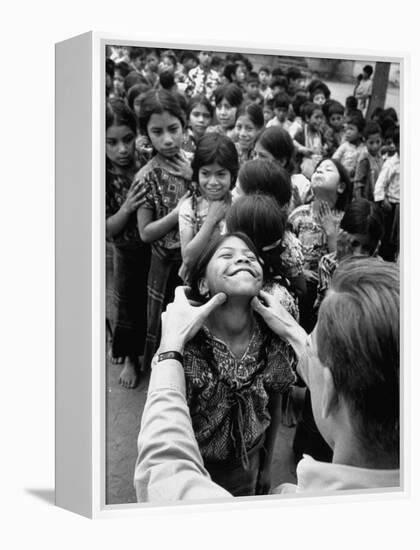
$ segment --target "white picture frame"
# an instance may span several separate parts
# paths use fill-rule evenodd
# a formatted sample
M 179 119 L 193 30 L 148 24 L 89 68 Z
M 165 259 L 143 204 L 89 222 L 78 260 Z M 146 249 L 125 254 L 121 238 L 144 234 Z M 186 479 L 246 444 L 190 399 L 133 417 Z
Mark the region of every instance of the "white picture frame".
M 210 49 L 215 51 L 289 55 L 399 62 L 400 68 L 401 128 L 405 128 L 407 54 L 396 55 L 368 52 L 358 55 L 341 51 L 305 51 L 283 45 L 260 44 L 254 48 L 240 43 L 177 44 L 160 41 L 153 42 L 101 33 L 90 32 L 56 44 L 56 505 L 90 518 L 98 518 L 137 514 L 157 514 L 161 508 L 145 504 L 108 505 L 105 501 L 105 303 L 105 166 L 104 157 L 105 45 L 118 45 L 188 49 Z M 220 509 L 251 505 L 257 507 L 297 506 L 304 497 L 306 503 L 319 502 L 328 495 L 330 502 L 390 499 L 397 499 L 407 495 L 409 484 L 409 468 L 407 448 L 407 378 L 402 368 L 401 381 L 401 486 L 398 490 L 356 491 L 351 494 L 332 494 L 307 497 L 300 495 L 285 498 L 277 495 L 236 500 L 232 502 L 193 504 L 201 510 L 217 504 Z M 403 130 L 401 141 L 403 179 L 406 173 L 405 138 Z M 404 260 L 405 225 L 404 221 L 401 225 L 402 243 L 401 264 Z M 176 503 L 178 509 L 190 508 L 191 504 Z M 403 205 L 407 204 L 407 194 L 404 190 Z M 78 472 L 77 476 L 68 476 L 70 470 Z

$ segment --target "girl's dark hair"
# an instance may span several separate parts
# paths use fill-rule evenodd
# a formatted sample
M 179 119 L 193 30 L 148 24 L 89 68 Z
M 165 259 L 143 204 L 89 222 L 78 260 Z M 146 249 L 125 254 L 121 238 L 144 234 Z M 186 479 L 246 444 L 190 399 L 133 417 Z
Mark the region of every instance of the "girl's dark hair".
M 353 193 L 353 183 L 347 171 L 343 165 L 338 160 L 331 158 L 324 158 L 316 165 L 315 170 L 317 169 L 319 165 L 323 162 L 329 161 L 333 163 L 336 167 L 339 174 L 340 180 L 345 186 L 344 192 L 339 194 L 338 195 L 336 204 L 335 208 L 344 212 L 350 203 L 352 199 Z
M 275 160 L 283 164 L 284 168 L 292 175 L 294 168 L 294 162 L 295 146 L 289 132 L 282 128 L 274 126 L 262 131 L 258 138 L 257 142 L 273 156 Z
M 140 108 L 139 126 L 142 134 L 147 135 L 147 126 L 152 115 L 155 114 L 161 114 L 165 112 L 168 112 L 179 120 L 183 128 L 185 127 L 185 115 L 181 105 L 175 95 L 166 90 L 161 89 L 159 90 L 151 90 L 144 95 L 141 101 Z
M 260 256 L 263 261 L 263 267 L 264 279 L 273 278 L 282 274 L 281 255 L 283 248 L 281 242 L 284 234 L 286 221 L 283 215 L 282 209 L 272 196 L 266 194 L 256 193 L 256 194 L 241 196 L 234 202 L 228 212 L 226 219 L 227 232 L 235 232 L 239 231 L 244 233 L 254 242 Z
M 201 167 L 215 163 L 228 170 L 231 175 L 231 187 L 232 189 L 237 179 L 239 165 L 237 149 L 231 139 L 224 135 L 214 132 L 206 134 L 199 139 L 191 165 L 193 172 L 192 178 L 194 182 L 198 182 L 198 173 Z
M 113 98 L 108 101 L 106 108 L 106 130 L 113 125 L 118 126 L 128 126 L 136 136 L 137 132 L 137 123 L 135 114 L 126 104 L 122 99 L 118 98 Z
M 118 71 L 124 79 L 132 70 L 131 68 L 127 62 L 123 61 L 119 62 L 120 63 L 115 64 L 115 72 Z
M 237 69 L 240 65 L 237 63 L 230 63 L 225 66 L 223 73 L 223 75 L 229 82 L 233 82 L 233 77 L 235 74 Z
M 256 159 L 246 162 L 241 168 L 239 174 L 240 185 L 245 194 L 252 194 L 258 192 L 270 195 L 275 198 L 281 207 L 285 206 L 289 203 L 291 196 L 291 179 L 289 173 L 278 162 L 267 160 Z
M 263 111 L 261 107 L 255 103 L 249 103 L 240 107 L 237 119 L 241 116 L 247 116 L 251 121 L 254 126 L 258 129 L 262 129 L 264 125 L 264 116 Z
M 146 80 L 146 84 L 141 83 L 137 84 L 136 84 L 129 89 L 127 95 L 127 102 L 129 107 L 133 110 L 134 110 L 134 100 L 141 94 L 145 93 L 151 89 L 150 85 Z
M 382 210 L 380 206 L 363 198 L 359 198 L 352 201 L 346 209 L 340 224 L 342 229 L 351 234 L 356 234 L 365 237 L 361 243 L 363 251 L 372 256 L 377 248 L 379 241 L 383 238 L 384 230 L 384 222 Z
M 226 99 L 232 107 L 239 108 L 243 100 L 243 95 L 240 87 L 233 83 L 225 85 L 218 87 L 215 91 L 215 102 L 216 106 L 224 99 Z
M 191 289 L 190 294 L 190 298 L 195 301 L 204 302 L 205 300 L 199 291 L 199 282 L 205 275 L 207 267 L 210 261 L 219 247 L 230 237 L 236 237 L 242 240 L 246 245 L 255 255 L 259 260 L 258 251 L 253 241 L 245 233 L 239 232 L 233 232 L 217 236 L 212 238 L 204 248 L 194 264 L 191 267 L 189 284 Z
M 208 111 L 210 115 L 210 119 L 214 118 L 213 117 L 214 109 L 212 105 L 205 95 L 204 94 L 200 94 L 194 96 L 189 100 L 186 112 L 187 117 L 187 121 L 188 120 L 190 116 L 193 109 L 198 105 L 203 105 Z

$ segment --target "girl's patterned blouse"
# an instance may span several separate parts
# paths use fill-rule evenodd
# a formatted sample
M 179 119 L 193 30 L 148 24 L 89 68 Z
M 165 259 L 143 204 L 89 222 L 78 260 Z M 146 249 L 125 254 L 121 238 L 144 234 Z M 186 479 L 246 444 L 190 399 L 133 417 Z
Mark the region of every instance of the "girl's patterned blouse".
M 136 174 L 135 179 L 140 182 L 147 189 L 146 200 L 145 204 L 141 207 L 151 210 L 153 214 L 153 220 L 161 219 L 175 209 L 181 197 L 187 192 L 188 186 L 188 181 L 179 176 L 172 173 L 170 169 L 160 157 L 156 155 Z M 152 249 L 155 254 L 161 258 L 165 258 L 180 259 L 180 243 L 178 225 L 177 223 L 171 230 L 158 240 L 152 243 Z
M 304 260 L 304 268 L 313 271 L 317 272 L 320 258 L 329 252 L 328 245 L 327 236 L 318 219 L 314 214 L 313 203 L 301 206 L 294 210 L 289 217 L 288 221 L 294 233 L 298 238 L 302 245 Z M 340 223 L 344 213 L 345 212 L 333 209 L 332 213 L 337 231 Z
M 107 218 L 117 213 L 126 199 L 129 190 L 133 182 L 133 178 L 115 172 L 111 164 L 107 162 L 106 173 L 106 218 Z M 117 246 L 127 248 L 137 247 L 143 245 L 138 232 L 136 213 L 134 212 L 130 217 L 128 223 L 120 234 L 112 238 L 112 242 Z
M 187 397 L 194 430 L 203 458 L 211 462 L 240 460 L 266 430 L 271 420 L 268 408 L 270 394 L 287 392 L 295 381 L 296 356 L 290 345 L 272 333 L 262 321 L 256 318 L 256 323 L 247 349 L 239 360 L 225 343 L 212 335 L 205 326 L 197 334 L 186 346 L 184 352 L 184 367 L 186 379 Z

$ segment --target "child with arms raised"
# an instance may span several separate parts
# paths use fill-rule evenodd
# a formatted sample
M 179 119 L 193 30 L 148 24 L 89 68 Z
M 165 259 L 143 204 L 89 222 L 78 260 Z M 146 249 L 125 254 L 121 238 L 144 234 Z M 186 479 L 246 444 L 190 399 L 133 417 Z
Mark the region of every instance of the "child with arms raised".
M 307 332 L 311 332 L 316 322 L 316 317 L 313 311 L 313 305 L 316 295 L 318 276 L 318 264 L 321 257 L 329 252 L 335 252 L 338 227 L 346 207 L 351 200 L 353 191 L 352 183 L 344 167 L 337 161 L 333 159 L 325 159 L 318 164 L 311 179 L 311 183 L 314 196 L 313 202 L 299 207 L 292 212 L 289 217 L 289 223 L 294 233 L 302 243 L 304 259 L 304 270 L 307 286 L 307 294 L 301 308 L 301 323 Z

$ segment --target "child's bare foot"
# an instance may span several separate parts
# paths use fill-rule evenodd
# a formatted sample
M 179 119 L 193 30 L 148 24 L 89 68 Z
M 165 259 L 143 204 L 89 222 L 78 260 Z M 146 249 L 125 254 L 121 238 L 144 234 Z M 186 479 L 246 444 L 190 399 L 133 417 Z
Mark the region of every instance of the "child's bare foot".
M 108 352 L 108 358 L 112 364 L 123 364 L 125 360 L 125 356 L 115 357 L 112 354 L 112 346 L 110 346 Z
M 138 362 L 136 357 L 127 356 L 125 359 L 124 367 L 121 372 L 119 382 L 122 386 L 128 389 L 132 389 L 136 387 L 138 383 L 139 375 L 139 367 Z

